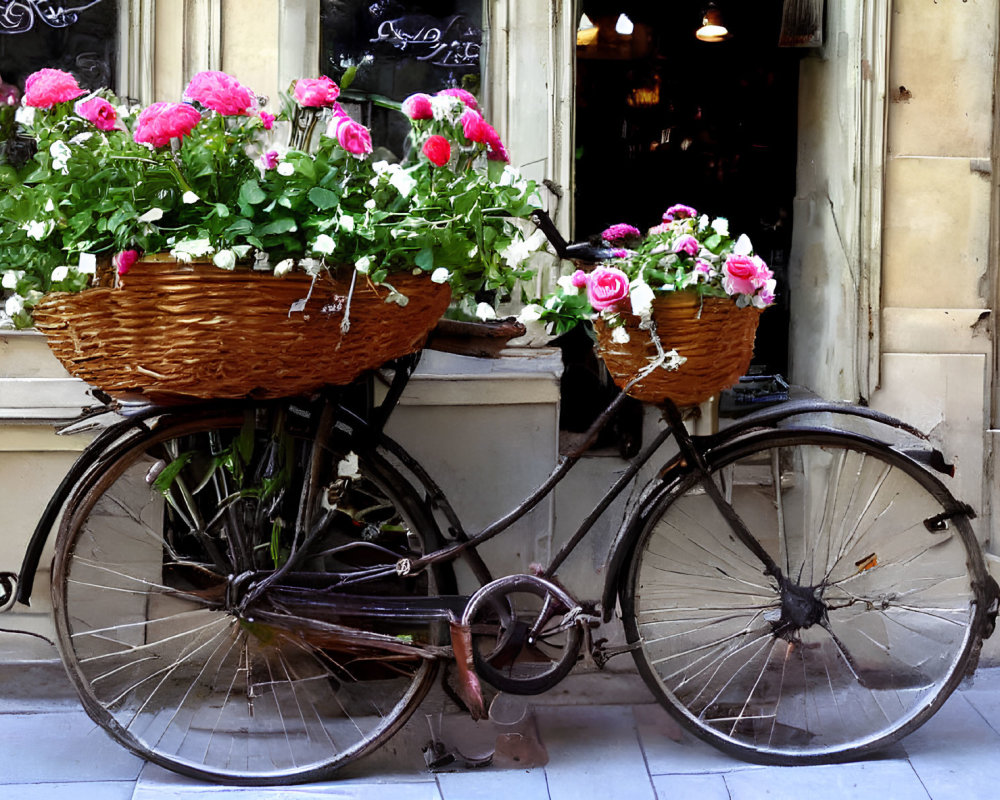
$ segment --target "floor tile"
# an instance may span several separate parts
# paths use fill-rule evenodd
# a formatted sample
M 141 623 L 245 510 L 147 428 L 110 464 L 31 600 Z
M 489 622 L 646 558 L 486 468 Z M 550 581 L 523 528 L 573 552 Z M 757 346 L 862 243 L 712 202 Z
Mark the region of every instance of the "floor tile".
M 673 774 L 693 774 L 732 771 L 759 767 L 728 755 L 696 737 L 683 728 L 659 705 L 635 706 L 634 711 L 640 740 L 646 756 L 650 774 L 654 775 Z
M 591 707 L 537 708 L 536 712 L 541 739 L 548 751 L 549 763 L 545 768 L 551 800 L 577 800 L 597 796 L 605 800 L 651 800 L 655 797 L 637 735 L 635 721 L 631 707 Z
M 133 781 L 115 781 L 111 782 L 37 783 L 33 784 L 2 784 L 5 796 L 19 800 L 54 800 L 61 798 L 80 800 L 129 800 L 133 797 L 134 785 Z
M 1000 736 L 983 718 L 963 692 L 952 696 L 938 712 L 918 730 L 907 737 L 902 743 L 916 772 L 934 800 L 964 800 L 995 795 L 997 782 L 995 765 L 1000 748 Z
M 437 778 L 443 800 L 496 800 L 500 798 L 515 798 L 519 800 L 548 800 L 549 794 L 544 769 L 520 770 L 495 770 L 489 769 L 437 774 Z
M 802 797 L 861 800 L 930 800 L 928 793 L 911 767 L 904 761 L 870 761 L 828 766 L 770 767 L 724 775 L 731 800 L 774 800 L 778 798 L 798 798 Z
M 682 798 L 697 798 L 697 800 L 731 800 L 725 777 L 720 774 L 707 774 L 705 775 L 664 775 L 654 776 L 652 781 L 656 794 L 657 800 L 678 800 Z
M 35 714 L 0 714 L 0 775 L 5 783 L 31 783 L 40 782 L 57 783 L 74 781 L 99 782 L 136 780 L 143 763 L 110 738 L 81 711 Z

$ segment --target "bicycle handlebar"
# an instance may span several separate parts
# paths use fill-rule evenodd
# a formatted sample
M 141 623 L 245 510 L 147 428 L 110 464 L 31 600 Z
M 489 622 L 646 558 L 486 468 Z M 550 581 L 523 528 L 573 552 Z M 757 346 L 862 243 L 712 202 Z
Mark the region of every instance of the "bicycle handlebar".
M 545 211 L 539 209 L 532 212 L 532 216 L 538 227 L 542 230 L 560 258 L 587 261 L 599 261 L 608 260 L 613 257 L 613 252 L 610 248 L 599 247 L 586 243 L 568 243 L 561 234 L 549 216 Z

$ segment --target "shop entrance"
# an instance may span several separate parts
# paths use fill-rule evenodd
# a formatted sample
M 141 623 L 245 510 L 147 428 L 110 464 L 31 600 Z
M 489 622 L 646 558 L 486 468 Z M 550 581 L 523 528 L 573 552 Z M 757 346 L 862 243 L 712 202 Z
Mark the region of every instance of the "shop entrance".
M 686 203 L 707 214 L 728 217 L 731 231 L 746 233 L 778 279 L 778 304 L 762 317 L 754 364 L 764 370 L 788 374 L 788 269 L 795 188 L 798 75 L 801 50 L 778 47 L 782 13 L 782 1 L 715 3 L 731 35 L 722 41 L 705 42 L 695 38 L 707 4 L 699 0 L 648 3 L 643 0 L 583 0 L 577 45 L 575 237 L 579 240 L 598 233 L 613 223 L 628 222 L 644 230 L 660 222 L 662 212 L 673 203 Z

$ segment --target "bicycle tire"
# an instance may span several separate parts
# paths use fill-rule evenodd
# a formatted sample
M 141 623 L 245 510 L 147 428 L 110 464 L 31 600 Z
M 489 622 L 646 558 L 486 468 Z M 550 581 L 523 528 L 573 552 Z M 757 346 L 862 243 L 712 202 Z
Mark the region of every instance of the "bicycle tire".
M 751 762 L 782 765 L 832 763 L 874 753 L 916 729 L 935 712 L 975 664 L 985 616 L 985 567 L 966 513 L 934 476 L 886 445 L 848 433 L 780 430 L 753 435 L 708 456 L 710 478 L 789 581 L 785 587 L 737 537 L 694 472 L 689 472 L 639 514 L 642 527 L 620 595 L 624 624 L 638 669 L 660 703 L 691 732 L 724 751 Z
M 329 574 L 353 575 L 417 555 L 438 545 L 436 525 L 428 522 L 418 494 L 378 452 L 340 425 L 320 447 L 315 444 L 316 423 L 284 417 L 276 424 L 273 411 L 167 421 L 82 484 L 70 500 L 57 537 L 52 586 L 58 644 L 66 669 L 89 716 L 122 745 L 147 760 L 187 776 L 240 785 L 285 784 L 323 779 L 381 745 L 402 726 L 433 683 L 437 662 L 407 649 L 406 642 L 441 639 L 438 623 L 359 620 L 297 598 L 331 582 Z M 293 518 L 304 512 L 315 535 L 299 542 L 309 548 L 293 573 L 244 607 L 253 583 L 231 579 L 249 570 L 258 582 L 287 560 Z M 360 593 L 402 597 L 437 593 L 436 572 L 360 584 Z M 402 645 L 402 654 L 372 641 L 349 642 L 329 624 L 372 628 Z M 322 488 L 303 503 L 307 464 Z M 240 459 L 238 480 L 226 459 Z

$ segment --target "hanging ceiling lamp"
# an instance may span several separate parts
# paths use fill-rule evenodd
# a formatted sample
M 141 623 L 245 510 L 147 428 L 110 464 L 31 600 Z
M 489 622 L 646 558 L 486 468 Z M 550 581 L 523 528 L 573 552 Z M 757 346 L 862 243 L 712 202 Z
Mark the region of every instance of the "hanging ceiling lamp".
M 596 42 L 599 32 L 599 28 L 592 22 L 585 12 L 582 16 L 578 25 L 577 36 L 577 45 L 585 47 Z
M 728 28 L 724 24 L 721 12 L 714 2 L 709 2 L 706 6 L 702 16 L 702 21 L 701 26 L 696 30 L 695 35 L 697 39 L 707 42 L 720 42 L 726 40 L 730 35 Z
M 622 36 L 628 36 L 632 35 L 634 28 L 634 24 L 626 14 L 621 13 L 616 22 L 615 31 Z

